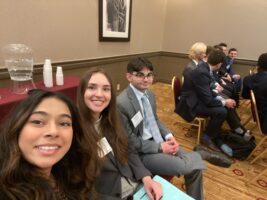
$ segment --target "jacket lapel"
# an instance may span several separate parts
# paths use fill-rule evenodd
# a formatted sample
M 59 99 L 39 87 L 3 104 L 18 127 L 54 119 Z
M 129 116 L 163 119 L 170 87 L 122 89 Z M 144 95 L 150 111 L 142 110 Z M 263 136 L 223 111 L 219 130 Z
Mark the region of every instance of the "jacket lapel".
M 135 113 L 133 113 L 133 116 L 140 111 L 142 115 L 142 111 L 141 108 L 139 104 L 139 102 L 131 87 L 129 85 L 127 89 L 127 94 L 130 101 L 130 102 L 134 108 L 135 109 Z M 137 127 L 139 131 L 140 135 L 143 135 L 143 119 Z

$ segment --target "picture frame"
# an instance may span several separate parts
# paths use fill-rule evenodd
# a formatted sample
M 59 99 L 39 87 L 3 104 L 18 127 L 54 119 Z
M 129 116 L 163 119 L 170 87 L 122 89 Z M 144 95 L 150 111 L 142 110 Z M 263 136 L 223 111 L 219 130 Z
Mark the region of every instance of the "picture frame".
M 126 42 L 130 41 L 131 25 L 132 0 L 99 0 L 99 41 L 107 41 Z

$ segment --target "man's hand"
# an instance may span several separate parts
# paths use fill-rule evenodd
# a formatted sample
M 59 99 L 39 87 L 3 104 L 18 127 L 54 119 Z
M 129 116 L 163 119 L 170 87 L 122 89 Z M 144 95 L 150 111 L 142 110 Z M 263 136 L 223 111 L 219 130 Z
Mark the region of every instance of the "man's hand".
M 218 84 L 215 89 L 219 92 L 222 92 L 223 91 L 223 87 Z
M 233 79 L 238 80 L 241 78 L 239 74 L 234 74 L 232 77 Z
M 226 99 L 225 102 L 225 106 L 229 108 L 234 108 L 236 106 L 236 102 L 232 99 Z
M 162 197 L 163 193 L 161 184 L 153 180 L 150 176 L 147 176 L 142 178 L 142 181 L 144 185 L 144 187 L 148 196 L 149 196 L 150 200 L 158 200 Z
M 225 85 L 226 85 L 226 82 L 222 79 L 220 79 L 222 84 Z
M 164 153 L 172 155 L 175 155 L 179 149 L 179 145 L 175 139 L 174 137 L 169 137 L 166 142 L 161 143 L 161 147 L 163 152 Z
M 223 76 L 222 79 L 227 80 L 230 82 L 232 81 L 232 80 L 229 74 L 226 75 L 228 76 Z

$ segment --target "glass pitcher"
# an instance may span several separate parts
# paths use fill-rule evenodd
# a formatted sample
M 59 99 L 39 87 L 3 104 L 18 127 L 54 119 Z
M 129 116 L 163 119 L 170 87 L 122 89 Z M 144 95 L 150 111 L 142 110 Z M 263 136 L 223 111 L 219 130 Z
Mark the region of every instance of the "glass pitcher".
M 5 65 L 8 70 L 10 77 L 10 78 L 13 82 L 13 87 L 12 91 L 15 93 L 19 94 L 23 94 L 28 92 L 28 90 L 35 88 L 35 86 L 32 79 L 33 67 L 33 60 L 32 49 L 29 47 L 23 44 L 7 44 L 3 49 L 3 53 L 4 57 Z

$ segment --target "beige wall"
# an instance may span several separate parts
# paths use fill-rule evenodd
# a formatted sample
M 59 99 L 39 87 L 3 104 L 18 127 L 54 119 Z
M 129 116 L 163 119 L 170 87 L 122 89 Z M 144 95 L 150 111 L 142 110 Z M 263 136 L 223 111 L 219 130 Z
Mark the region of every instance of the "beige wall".
M 239 49 L 239 58 L 256 60 L 260 52 L 266 52 L 267 28 L 262 21 L 267 18 L 267 0 L 237 0 L 233 1 L 227 0 L 222 1 L 204 0 L 132 0 L 132 26 L 130 42 L 98 42 L 98 0 L 57 0 L 53 1 L 47 0 L 0 0 L 0 47 L 10 43 L 25 43 L 34 49 L 34 56 L 35 64 L 41 64 L 45 58 L 51 58 L 53 62 L 62 62 L 66 75 L 80 75 L 90 67 L 94 65 L 94 58 L 101 58 L 128 55 L 117 63 L 116 57 L 109 63 L 101 65 L 110 71 L 114 70 L 113 75 L 116 83 L 126 85 L 124 76 L 126 64 L 133 54 L 140 54 L 154 52 L 156 56 L 150 57 L 154 63 L 157 76 L 157 80 L 170 82 L 173 75 L 179 75 L 187 61 L 185 53 L 192 44 L 197 41 L 203 41 L 210 45 L 223 41 Z M 233 67 L 242 75 L 246 75 L 248 70 L 254 63 L 245 60 Z M 0 70 L 0 88 L 10 82 L 6 69 Z M 41 79 L 41 65 L 35 67 L 35 80 Z M 78 61 L 83 60 L 78 65 L 74 64 L 68 69 L 69 61 Z M 3 65 L 2 53 L 0 51 L 0 69 Z
M 132 0 L 132 11 L 131 42 L 98 42 L 98 0 L 10 0 L 0 0 L 0 47 L 10 43 L 24 43 L 33 48 L 34 52 L 34 59 L 36 64 L 43 63 L 45 58 L 50 58 L 53 62 L 77 60 L 139 53 L 146 52 L 160 51 L 163 36 L 164 12 L 166 0 Z M 3 66 L 2 51 L 0 54 L 0 66 Z
M 166 10 L 166 18 L 164 30 L 164 34 L 162 48 L 163 51 L 186 53 L 192 44 L 197 41 L 202 41 L 208 44 L 213 45 L 225 41 L 229 46 L 236 47 L 239 51 L 239 58 L 256 60 L 261 52 L 267 52 L 267 28 L 266 24 L 267 14 L 267 0 L 225 0 L 221 1 L 215 0 L 168 0 Z
M 34 59 L 36 64 L 42 63 L 45 58 L 51 58 L 53 62 L 79 60 L 120 55 L 125 55 L 149 52 L 164 51 L 182 53 L 186 53 L 191 44 L 197 41 L 203 41 L 209 44 L 214 44 L 223 41 L 239 49 L 239 58 L 256 60 L 260 53 L 267 51 L 267 27 L 264 21 L 267 17 L 267 0 L 226 0 L 222 1 L 204 0 L 132 0 L 132 17 L 131 42 L 98 42 L 98 0 L 57 0 L 53 1 L 45 0 L 0 0 L 0 48 L 9 43 L 25 43 L 34 49 Z M 0 67 L 3 66 L 2 52 L 0 54 Z

